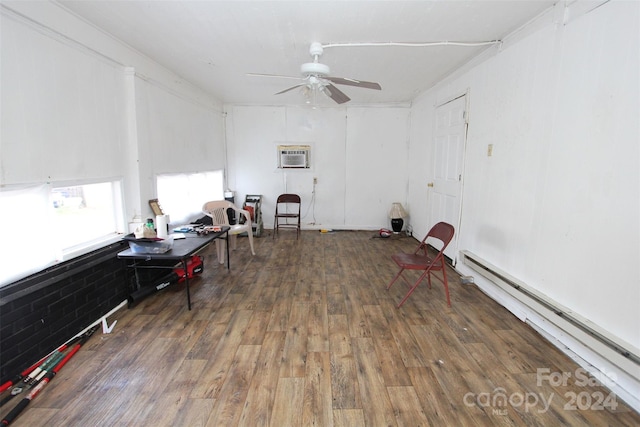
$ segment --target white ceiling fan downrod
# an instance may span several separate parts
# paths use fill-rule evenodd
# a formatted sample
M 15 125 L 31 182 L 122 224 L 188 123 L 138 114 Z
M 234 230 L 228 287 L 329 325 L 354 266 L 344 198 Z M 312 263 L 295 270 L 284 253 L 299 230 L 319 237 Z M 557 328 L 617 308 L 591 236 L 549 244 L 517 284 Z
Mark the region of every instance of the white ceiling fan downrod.
M 301 73 L 306 76 L 310 75 L 321 76 L 319 77 L 330 75 L 330 68 L 326 65 L 318 62 L 320 57 L 323 52 L 323 47 L 321 43 L 315 42 L 311 44 L 309 52 L 312 57 L 314 62 L 308 63 L 303 63 L 301 66 Z

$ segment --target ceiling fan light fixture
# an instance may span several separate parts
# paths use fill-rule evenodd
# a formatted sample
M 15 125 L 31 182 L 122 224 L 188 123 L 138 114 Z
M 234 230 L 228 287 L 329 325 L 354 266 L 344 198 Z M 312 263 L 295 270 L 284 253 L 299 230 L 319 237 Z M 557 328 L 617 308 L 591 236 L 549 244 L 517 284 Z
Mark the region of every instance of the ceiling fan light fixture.
M 308 84 L 301 87 L 300 91 L 304 99 L 306 104 L 310 104 L 312 102 L 313 96 L 313 86 L 309 84 Z

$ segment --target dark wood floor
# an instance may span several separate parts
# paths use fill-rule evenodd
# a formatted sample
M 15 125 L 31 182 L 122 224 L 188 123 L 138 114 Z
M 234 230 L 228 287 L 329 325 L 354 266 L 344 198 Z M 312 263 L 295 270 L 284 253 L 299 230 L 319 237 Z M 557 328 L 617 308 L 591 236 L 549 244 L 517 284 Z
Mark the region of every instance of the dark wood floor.
M 110 335 L 97 332 L 13 424 L 17 426 L 448 426 L 513 425 L 640 426 L 640 416 L 604 388 L 577 385 L 573 374 L 566 385 L 557 385 L 537 373 L 542 368 L 550 375 L 576 372 L 579 367 L 524 324 L 471 285 L 462 285 L 450 270 L 452 307 L 448 309 L 441 284 L 436 280 L 433 289 L 421 285 L 400 310 L 394 307 L 407 289 L 400 283 L 387 292 L 386 285 L 396 271 L 389 255 L 399 250 L 412 251 L 418 242 L 409 237 L 375 238 L 373 232 L 338 232 L 325 234 L 306 230 L 297 242 L 293 231 L 284 231 L 274 241 L 268 232 L 255 240 L 257 256 L 250 256 L 246 237 L 238 240 L 238 250 L 232 253 L 231 272 L 216 263 L 215 247 L 205 250 L 205 273 L 194 281 L 192 289 L 193 310 L 187 311 L 185 292 L 176 286 L 153 295 L 132 309 L 123 309 L 108 320 L 119 321 Z

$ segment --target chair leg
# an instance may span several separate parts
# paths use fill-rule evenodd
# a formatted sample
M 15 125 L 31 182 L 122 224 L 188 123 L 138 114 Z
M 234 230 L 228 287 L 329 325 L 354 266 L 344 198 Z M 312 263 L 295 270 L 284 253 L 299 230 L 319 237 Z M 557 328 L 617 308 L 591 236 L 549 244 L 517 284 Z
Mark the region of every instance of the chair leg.
M 429 270 L 425 270 L 425 272 L 420 275 L 420 276 L 411 287 L 407 294 L 405 296 L 402 300 L 397 306 L 397 308 L 400 308 L 413 292 L 424 279 L 426 275 L 428 275 L 430 271 Z
M 255 254 L 253 239 L 253 232 L 251 228 L 247 231 L 252 255 L 256 255 Z
M 218 258 L 218 262 L 223 265 L 225 261 L 226 247 L 225 243 L 223 239 L 217 239 L 215 240 L 216 246 L 216 250 Z
M 402 267 L 400 270 L 392 280 L 389 284 L 386 289 L 389 290 L 390 288 L 397 280 L 401 275 L 404 270 Z
M 230 242 L 230 246 L 232 250 L 236 250 L 237 246 L 237 236 L 236 234 L 232 234 L 230 235 L 229 236 Z
M 397 308 L 400 308 L 405 302 L 417 287 L 419 283 L 419 281 L 417 281 L 411 288 L 405 296 L 397 306 Z

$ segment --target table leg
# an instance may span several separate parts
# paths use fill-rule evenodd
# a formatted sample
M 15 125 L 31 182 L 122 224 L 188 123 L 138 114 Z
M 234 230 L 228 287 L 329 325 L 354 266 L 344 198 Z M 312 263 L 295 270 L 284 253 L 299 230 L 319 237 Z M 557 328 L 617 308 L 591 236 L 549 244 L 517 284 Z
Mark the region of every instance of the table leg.
M 183 271 L 184 271 L 185 285 L 186 289 L 188 306 L 188 310 L 191 310 L 191 304 L 190 293 L 189 280 L 187 266 L 187 259 L 182 259 Z
M 133 266 L 135 281 L 136 290 L 138 290 L 141 288 L 140 283 L 138 271 L 137 266 L 137 261 L 134 260 L 133 265 L 131 266 Z
M 137 270 L 135 267 L 135 261 L 131 265 L 125 260 L 125 278 L 127 286 L 129 293 L 134 292 L 140 288 L 137 274 Z M 134 285 L 135 289 L 130 288 L 132 284 L 131 281 L 131 274 L 130 269 L 133 268 L 134 272 L 134 277 L 135 281 Z M 128 308 L 132 308 L 132 303 L 129 301 Z

